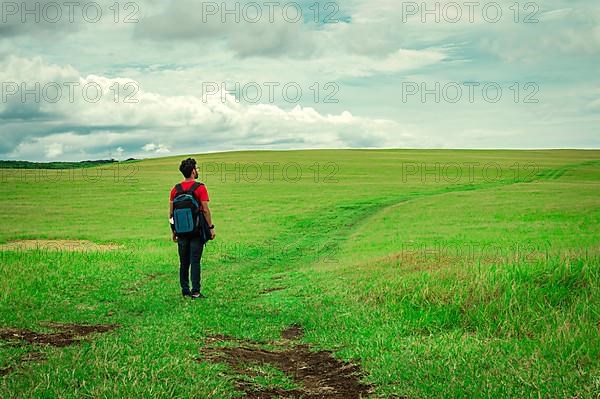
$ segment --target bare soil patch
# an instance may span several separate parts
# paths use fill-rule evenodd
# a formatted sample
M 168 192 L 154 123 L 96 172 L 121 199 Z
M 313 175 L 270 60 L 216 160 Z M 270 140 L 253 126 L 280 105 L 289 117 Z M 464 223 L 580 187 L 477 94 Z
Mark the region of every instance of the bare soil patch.
M 304 331 L 302 327 L 298 324 L 294 324 L 282 331 L 282 336 L 284 339 L 291 340 L 296 340 L 301 339 L 304 335 Z
M 12 241 L 0 245 L 0 251 L 33 250 L 73 251 L 74 252 L 78 251 L 82 252 L 91 251 L 108 251 L 120 249 L 122 246 L 114 244 L 97 244 L 90 241 L 80 240 L 58 240 L 36 239 L 29 239 L 25 240 L 20 240 Z
M 245 393 L 245 398 L 263 399 L 279 397 L 284 398 L 327 399 L 359 399 L 367 396 L 372 392 L 372 387 L 360 381 L 363 374 L 359 366 L 336 359 L 330 351 L 321 350 L 313 351 L 309 345 L 289 343 L 285 345 L 274 342 L 269 343 L 279 348 L 276 350 L 268 349 L 255 342 L 236 339 L 229 340 L 226 336 L 219 335 L 211 337 L 204 342 L 209 345 L 200 351 L 203 356 L 196 360 L 201 362 L 206 360 L 217 363 L 225 363 L 236 373 L 247 378 L 240 377 L 236 381 L 236 388 Z M 293 389 L 287 389 L 272 386 L 264 387 L 248 381 L 248 377 L 256 376 L 251 366 L 271 366 L 280 370 L 300 387 Z M 301 326 L 293 325 L 282 331 L 282 338 L 292 341 L 301 338 L 304 332 Z M 213 344 L 226 342 L 238 344 L 236 346 L 218 347 Z
M 43 344 L 58 347 L 63 347 L 79 343 L 83 337 L 87 336 L 94 333 L 104 333 L 120 327 L 120 325 L 86 325 L 55 323 L 44 323 L 44 325 L 58 331 L 56 332 L 47 333 L 41 332 L 36 332 L 29 329 L 11 328 L 0 328 L 0 340 L 7 341 L 10 345 L 19 346 L 30 344 Z

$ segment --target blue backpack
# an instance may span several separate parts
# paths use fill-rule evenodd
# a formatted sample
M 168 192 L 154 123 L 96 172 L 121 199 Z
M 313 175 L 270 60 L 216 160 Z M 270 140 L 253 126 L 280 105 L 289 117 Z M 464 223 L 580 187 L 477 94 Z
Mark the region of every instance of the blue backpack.
M 173 214 L 174 230 L 176 234 L 181 236 L 192 235 L 199 232 L 200 222 L 200 206 L 194 194 L 194 192 L 203 184 L 196 181 L 186 192 L 180 183 L 175 186 L 176 194 L 173 203 Z

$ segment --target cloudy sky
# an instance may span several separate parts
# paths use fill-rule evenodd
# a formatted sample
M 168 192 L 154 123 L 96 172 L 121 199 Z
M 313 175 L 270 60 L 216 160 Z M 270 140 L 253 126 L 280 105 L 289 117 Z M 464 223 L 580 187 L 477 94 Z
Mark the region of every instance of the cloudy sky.
M 597 0 L 491 1 L 476 2 L 371 0 L 273 2 L 231 1 L 205 2 L 192 0 L 74 1 L 28 0 L 2 3 L 0 27 L 0 77 L 2 83 L 0 109 L 0 158 L 42 161 L 145 157 L 243 149 L 357 148 L 600 148 L 600 4 Z

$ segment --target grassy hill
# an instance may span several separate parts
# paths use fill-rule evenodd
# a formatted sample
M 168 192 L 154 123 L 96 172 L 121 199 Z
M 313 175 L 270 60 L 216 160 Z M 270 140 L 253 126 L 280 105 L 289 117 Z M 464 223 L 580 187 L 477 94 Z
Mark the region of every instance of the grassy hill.
M 206 246 L 202 261 L 202 286 L 208 300 L 189 302 L 179 297 L 177 245 L 171 242 L 168 221 L 168 190 L 181 179 L 177 168 L 183 156 L 71 170 L 0 170 L 0 243 L 29 239 L 57 240 L 36 249 L 3 248 L 0 253 L 0 397 L 174 397 L 229 398 L 246 393 L 247 397 L 309 397 L 316 377 L 296 365 L 332 353 L 331 360 L 315 362 L 315 366 L 331 365 L 331 373 L 315 386 L 344 392 L 334 381 L 350 384 L 350 362 L 362 368 L 360 383 L 374 397 L 436 398 L 441 397 L 597 397 L 600 387 L 599 289 L 600 199 L 600 151 L 319 150 L 313 151 L 242 152 L 198 155 L 201 179 L 208 187 L 218 239 Z M 113 326 L 70 345 L 36 344 L 58 336 L 51 323 L 62 323 L 63 338 L 77 337 L 73 324 Z M 78 240 L 117 245 L 118 249 L 80 251 Z M 303 332 L 293 339 L 285 337 L 291 326 Z

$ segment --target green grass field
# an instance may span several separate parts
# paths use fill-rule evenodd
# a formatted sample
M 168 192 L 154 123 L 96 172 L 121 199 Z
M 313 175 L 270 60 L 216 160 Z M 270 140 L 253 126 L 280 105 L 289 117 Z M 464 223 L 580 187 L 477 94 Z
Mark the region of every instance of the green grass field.
M 72 241 L 35 249 L 3 248 L 0 257 L 0 398 L 180 398 L 287 397 L 312 397 L 304 374 L 284 369 L 280 348 L 288 359 L 331 351 L 341 366 L 350 361 L 362 368 L 360 380 L 374 398 L 597 398 L 600 394 L 600 151 L 319 150 L 313 151 L 220 153 L 194 156 L 202 164 L 201 177 L 208 187 L 217 236 L 205 249 L 202 261 L 202 287 L 209 299 L 192 302 L 181 298 L 178 282 L 178 257 L 167 222 L 169 189 L 182 179 L 177 167 L 183 156 L 73 170 L 0 170 L 1 243 L 27 239 L 86 240 L 99 244 L 118 244 L 117 249 L 79 251 Z M 109 331 L 91 334 L 69 346 L 20 341 L 13 331 L 30 331 L 49 338 L 58 330 L 47 323 L 119 326 Z M 282 332 L 294 324 L 304 332 L 294 340 L 282 338 Z M 244 349 L 237 361 L 222 354 Z

